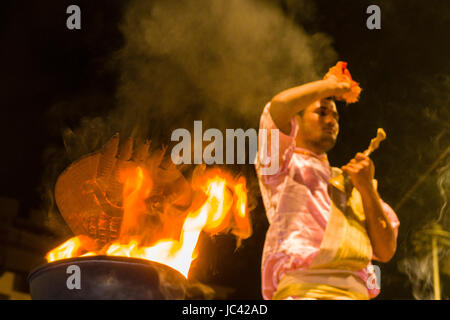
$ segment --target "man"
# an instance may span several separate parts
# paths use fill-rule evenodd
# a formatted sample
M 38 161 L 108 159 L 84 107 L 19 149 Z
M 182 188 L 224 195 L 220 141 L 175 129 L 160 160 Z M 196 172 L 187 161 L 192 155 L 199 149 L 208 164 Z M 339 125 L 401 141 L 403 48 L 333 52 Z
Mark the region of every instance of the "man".
M 279 170 L 273 175 L 262 175 L 260 169 L 270 164 L 271 155 L 266 159 L 257 158 L 256 165 L 260 187 L 270 226 L 266 235 L 262 264 L 262 291 L 264 299 L 371 299 L 379 293 L 371 260 L 388 262 L 395 253 L 399 221 L 391 208 L 381 200 L 377 192 L 374 178 L 374 165 L 370 158 L 360 152 L 346 165 L 339 169 L 330 167 L 326 154 L 335 144 L 339 129 L 337 108 L 331 97 L 339 99 L 352 89 L 348 81 L 341 82 L 334 75 L 326 79 L 309 83 L 283 91 L 275 96 L 266 106 L 261 117 L 260 128 L 269 132 L 273 129 L 279 129 Z M 330 178 L 343 172 L 348 175 L 354 188 L 347 194 L 334 188 L 329 182 Z M 259 154 L 266 154 L 259 150 Z

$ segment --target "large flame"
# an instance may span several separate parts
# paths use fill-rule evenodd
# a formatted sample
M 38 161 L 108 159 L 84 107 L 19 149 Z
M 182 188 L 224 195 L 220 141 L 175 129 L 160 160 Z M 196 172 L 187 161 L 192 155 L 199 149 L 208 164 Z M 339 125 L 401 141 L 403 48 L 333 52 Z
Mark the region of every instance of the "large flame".
M 51 251 L 46 256 L 48 262 L 74 257 L 96 255 L 102 255 L 131 257 L 145 259 L 165 264 L 177 270 L 187 277 L 192 262 L 196 254 L 195 250 L 201 231 L 206 232 L 212 235 L 230 230 L 240 239 L 249 237 L 251 233 L 251 226 L 247 210 L 247 199 L 246 182 L 244 178 L 235 179 L 219 169 L 208 171 L 193 180 L 192 187 L 204 194 L 204 199 L 200 206 L 195 207 L 191 206 L 183 223 L 179 237 L 175 239 L 171 238 L 159 239 L 151 245 L 147 246 L 142 239 L 149 230 L 141 229 L 139 219 L 146 214 L 147 207 L 145 201 L 151 193 L 152 183 L 150 176 L 143 167 L 137 167 L 129 170 L 125 173 L 123 191 L 123 219 L 119 239 L 99 249 L 92 250 L 95 245 L 94 241 L 85 235 L 75 236 Z

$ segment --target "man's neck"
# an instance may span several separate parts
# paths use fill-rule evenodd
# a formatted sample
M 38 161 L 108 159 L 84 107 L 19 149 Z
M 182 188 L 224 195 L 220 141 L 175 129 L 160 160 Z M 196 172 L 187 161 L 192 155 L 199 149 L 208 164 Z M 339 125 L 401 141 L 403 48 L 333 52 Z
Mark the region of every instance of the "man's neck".
M 295 150 L 295 152 L 301 154 L 316 158 L 320 160 L 328 163 L 328 161 L 327 154 L 325 153 L 318 154 L 313 151 L 309 149 L 297 146 Z
M 306 150 L 312 153 L 317 156 L 321 156 L 325 154 L 326 156 L 326 152 L 325 151 L 315 147 L 316 146 L 309 145 L 302 143 L 297 142 L 296 145 L 296 147 L 301 149 Z

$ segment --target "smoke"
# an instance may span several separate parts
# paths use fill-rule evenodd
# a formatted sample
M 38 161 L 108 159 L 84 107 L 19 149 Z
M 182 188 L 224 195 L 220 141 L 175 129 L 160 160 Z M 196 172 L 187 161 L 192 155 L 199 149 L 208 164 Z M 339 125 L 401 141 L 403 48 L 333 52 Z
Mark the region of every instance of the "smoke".
M 412 292 L 415 299 L 434 299 L 434 288 L 433 267 L 431 237 L 426 231 L 437 227 L 449 234 L 448 230 L 450 230 L 448 222 L 448 198 L 450 194 L 450 145 L 444 150 L 443 159 L 444 165 L 436 170 L 437 177 L 435 181 L 441 197 L 441 206 L 436 217 L 432 219 L 428 218 L 428 223 L 422 228 L 414 233 L 412 241 L 414 248 L 414 254 L 408 256 L 400 261 L 398 265 L 399 270 L 407 275 L 412 285 Z M 450 265 L 445 262 L 450 256 L 449 237 L 438 237 L 438 261 L 440 274 L 444 273 L 448 274 Z M 443 299 L 449 299 L 444 294 L 445 283 L 441 281 L 443 280 L 441 275 L 440 288 Z M 443 135 L 439 135 L 439 140 Z
M 438 175 L 438 180 L 437 182 L 440 194 L 442 198 L 443 202 L 442 206 L 440 210 L 437 222 L 442 222 L 443 225 L 448 226 L 448 209 L 449 211 L 448 203 L 450 192 L 450 164 L 449 157 L 447 157 L 446 165 L 441 168 L 437 171 Z
M 247 0 L 153 1 L 134 0 L 128 8 L 121 28 L 127 43 L 116 55 L 121 75 L 118 93 L 120 119 L 128 123 L 138 123 L 142 131 L 149 127 L 148 118 L 155 118 L 164 123 L 192 126 L 192 119 L 200 119 L 211 126 L 219 128 L 234 128 L 238 125 L 257 126 L 260 112 L 265 103 L 276 93 L 291 86 L 317 78 L 320 71 L 334 62 L 336 55 L 331 47 L 331 39 L 323 34 L 308 35 L 304 30 L 285 16 L 279 8 L 260 1 Z
M 450 192 L 450 112 L 448 108 L 450 101 L 450 97 L 447 93 L 450 89 L 450 74 L 440 73 L 425 77 L 420 74 L 412 81 L 414 86 L 420 88 L 415 95 L 411 102 L 412 112 L 417 120 L 413 125 L 421 128 L 415 137 L 404 136 L 415 142 L 414 156 L 428 165 L 424 167 L 408 168 L 412 172 L 420 170 L 415 180 L 420 181 L 420 185 L 416 182 L 416 191 L 409 193 L 410 197 L 402 199 L 409 216 L 414 216 L 415 225 L 408 228 L 415 231 L 410 233 L 409 242 L 402 248 L 404 256 L 398 263 L 398 270 L 407 275 L 411 283 L 414 299 L 434 299 L 433 271 L 431 249 L 431 237 L 423 234 L 424 230 L 430 229 L 434 225 L 438 224 L 443 230 L 448 232 L 450 228 L 448 213 L 448 203 Z M 441 281 L 441 289 L 443 297 L 445 293 L 443 289 L 448 286 L 442 274 L 446 272 L 445 261 L 449 255 L 449 248 L 443 240 L 439 244 L 439 254 Z M 421 162 L 417 161 L 416 166 Z
M 412 257 L 409 259 L 400 260 L 399 265 L 399 270 L 404 273 L 407 274 L 412 285 L 412 290 L 413 295 L 416 300 L 433 300 L 433 282 L 432 261 L 432 257 L 431 253 L 425 256 L 421 257 Z
M 433 224 L 429 224 L 424 228 L 415 233 L 413 241 L 414 245 L 414 255 L 411 255 L 406 258 L 399 261 L 398 266 L 399 271 L 407 275 L 411 285 L 413 297 L 417 300 L 431 300 L 435 298 L 434 293 L 433 257 L 432 253 L 431 236 L 423 234 L 423 231 L 430 228 Z M 444 273 L 448 274 L 446 263 L 447 258 L 450 252 L 449 248 L 445 246 L 438 239 L 438 249 L 437 253 L 439 268 L 441 299 L 445 300 L 450 298 L 446 292 L 446 285 Z
M 450 192 L 450 111 L 448 107 L 450 104 L 450 95 L 446 94 L 450 91 L 450 74 L 438 74 L 426 85 L 424 90 L 426 95 L 434 97 L 433 102 L 435 106 L 434 110 L 430 108 L 426 108 L 426 119 L 431 122 L 431 126 L 439 128 L 439 131 L 434 142 L 434 149 L 439 151 L 436 155 L 442 159 L 440 163 L 442 165 L 436 171 L 437 179 L 437 185 L 441 199 L 442 204 L 436 222 L 441 224 L 446 230 L 450 230 L 450 223 L 448 215 L 449 208 L 448 203 Z
M 336 59 L 331 38 L 321 33 L 309 34 L 283 13 L 280 8 L 266 2 L 251 0 L 201 0 L 197 1 L 179 0 L 133 0 L 126 6 L 120 26 L 124 46 L 112 53 L 110 57 L 99 69 L 113 70 L 118 75 L 114 99 L 102 99 L 101 94 L 81 94 L 72 101 L 63 101 L 53 106 L 48 116 L 52 123 L 59 124 L 64 143 L 64 150 L 49 146 L 44 160 L 49 164 L 44 177 L 44 193 L 48 195 L 47 202 L 54 203 L 52 196 L 54 183 L 58 174 L 72 162 L 85 154 L 96 151 L 117 131 L 123 139 L 130 136 L 138 140 L 151 139 L 153 149 L 170 144 L 171 132 L 178 127 L 192 130 L 194 120 L 202 120 L 204 130 L 211 127 L 220 129 L 258 127 L 260 112 L 273 95 L 286 88 L 319 78 Z M 68 110 L 89 110 L 89 106 L 93 110 L 101 110 L 101 114 L 80 116 L 79 122 L 69 126 L 60 119 L 66 117 Z M 315 7 L 307 0 L 295 2 L 295 12 L 303 12 L 312 20 Z M 114 104 L 110 106 L 94 106 L 99 103 L 113 100 Z M 70 111 L 74 118 L 81 112 Z
M 408 256 L 399 262 L 398 266 L 399 270 L 407 275 L 412 285 L 412 292 L 415 299 L 420 300 L 430 300 L 434 298 L 433 257 L 432 255 L 431 236 L 424 234 L 424 230 L 429 230 L 438 224 L 443 230 L 447 231 L 450 229 L 448 223 L 448 199 L 450 192 L 450 163 L 449 159 L 450 155 L 449 148 L 446 149 L 447 157 L 443 157 L 445 165 L 436 170 L 437 176 L 437 187 L 442 200 L 442 205 L 436 218 L 435 218 L 424 227 L 413 234 L 413 242 L 415 254 Z M 444 294 L 445 282 L 443 282 L 443 273 L 448 274 L 450 265 L 446 261 L 450 255 L 449 238 L 444 237 L 443 241 L 439 241 L 442 237 L 438 237 L 438 259 L 440 278 L 440 287 L 442 299 L 450 299 Z
M 448 234 L 450 229 L 448 223 L 448 199 L 450 192 L 450 160 L 449 162 L 450 153 L 448 147 L 446 151 L 447 156 L 443 158 L 445 165 L 436 170 L 437 176 L 436 182 L 439 193 L 442 199 L 442 204 L 435 218 L 428 217 L 428 221 L 425 226 L 416 231 L 412 235 L 413 254 L 409 254 L 403 259 L 399 261 L 398 266 L 399 271 L 407 275 L 412 285 L 412 293 L 415 299 L 421 300 L 434 298 L 434 286 L 431 236 L 427 234 L 427 230 L 431 230 L 437 226 L 442 230 Z M 450 256 L 449 237 L 438 237 L 438 259 L 440 278 L 440 287 L 442 299 L 450 299 L 445 294 L 444 290 L 446 285 L 442 278 L 443 273 L 449 274 L 449 268 L 448 259 Z
M 417 300 L 433 300 L 434 298 L 433 258 L 431 251 L 431 246 L 427 247 L 428 252 L 424 254 L 401 260 L 398 265 L 400 271 L 407 275 L 411 283 L 413 297 Z M 440 267 L 440 281 L 441 299 L 446 300 L 450 298 L 445 292 L 446 284 L 443 280 L 443 263 L 449 254 L 448 248 L 440 247 L 437 254 Z M 428 241 L 431 242 L 431 237 Z
M 310 34 L 283 13 L 280 8 L 266 2 L 250 0 L 151 1 L 133 0 L 127 9 L 120 27 L 125 40 L 125 46 L 113 55 L 112 63 L 118 67 L 120 77 L 116 95 L 118 104 L 109 117 L 125 135 L 133 134 L 137 137 L 151 137 L 153 145 L 170 144 L 170 133 L 177 128 L 185 128 L 192 132 L 194 120 L 202 120 L 204 130 L 218 127 L 224 134 L 226 128 L 257 128 L 263 107 L 275 94 L 287 88 L 319 78 L 330 65 L 334 64 L 337 56 L 331 45 L 332 39 L 323 33 Z M 227 170 L 237 171 L 246 176 L 249 187 L 249 207 L 254 208 L 259 190 L 253 168 L 227 166 Z M 302 6 L 312 13 L 310 1 L 297 1 L 296 12 L 301 12 Z

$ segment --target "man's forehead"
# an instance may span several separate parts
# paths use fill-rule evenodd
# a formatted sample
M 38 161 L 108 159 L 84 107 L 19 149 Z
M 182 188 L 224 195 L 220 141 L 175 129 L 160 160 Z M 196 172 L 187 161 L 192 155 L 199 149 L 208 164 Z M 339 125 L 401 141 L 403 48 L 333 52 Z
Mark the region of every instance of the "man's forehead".
M 335 112 L 338 112 L 337 109 L 335 102 L 331 99 L 322 99 L 319 101 L 317 101 L 309 107 L 311 107 L 311 109 L 316 109 L 321 107 L 325 107 Z

